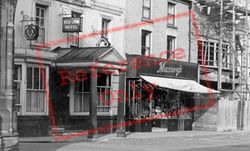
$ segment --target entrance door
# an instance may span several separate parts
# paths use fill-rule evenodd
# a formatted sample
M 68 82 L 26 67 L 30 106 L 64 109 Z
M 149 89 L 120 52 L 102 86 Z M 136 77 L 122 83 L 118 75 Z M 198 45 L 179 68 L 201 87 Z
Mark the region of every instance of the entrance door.
M 60 76 L 56 73 L 58 72 L 54 71 L 50 79 L 50 83 L 51 99 L 54 113 L 57 124 L 59 127 L 63 127 L 67 125 L 68 124 L 69 114 L 69 87 L 70 85 L 61 86 L 60 82 Z

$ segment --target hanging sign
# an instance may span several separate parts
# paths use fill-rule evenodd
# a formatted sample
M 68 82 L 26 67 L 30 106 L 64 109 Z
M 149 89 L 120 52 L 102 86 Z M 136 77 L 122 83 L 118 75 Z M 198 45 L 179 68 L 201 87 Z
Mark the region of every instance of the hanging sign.
M 37 40 L 37 39 L 39 35 L 39 26 L 37 25 L 29 24 L 31 25 L 26 25 L 25 27 L 25 31 L 24 32 L 27 40 Z
M 63 28 L 63 32 L 82 32 L 82 17 L 64 17 L 63 20 L 63 26 L 62 24 Z

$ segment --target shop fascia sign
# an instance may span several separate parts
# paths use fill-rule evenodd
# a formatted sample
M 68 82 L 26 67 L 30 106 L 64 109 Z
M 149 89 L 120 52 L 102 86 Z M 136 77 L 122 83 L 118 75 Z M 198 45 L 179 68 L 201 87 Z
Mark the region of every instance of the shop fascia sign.
M 167 62 L 165 61 L 161 62 L 159 62 L 159 70 L 158 68 L 157 73 L 164 73 L 169 74 L 177 76 L 175 77 L 179 76 L 179 73 L 180 75 L 183 71 L 182 65 L 174 66 L 167 66 Z
M 63 27 L 63 32 L 82 32 L 82 27 L 83 21 L 82 17 L 65 17 L 64 16 L 62 25 Z

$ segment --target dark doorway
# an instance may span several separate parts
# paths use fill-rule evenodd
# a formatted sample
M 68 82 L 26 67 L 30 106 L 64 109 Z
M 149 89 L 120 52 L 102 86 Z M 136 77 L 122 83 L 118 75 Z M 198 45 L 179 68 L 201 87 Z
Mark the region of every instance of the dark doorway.
M 60 127 L 64 127 L 68 124 L 69 114 L 69 85 L 61 85 L 61 81 L 60 76 L 57 71 L 58 70 L 54 70 L 51 72 L 50 85 L 50 89 L 51 99 L 53 107 L 54 115 L 57 123 L 56 124 Z

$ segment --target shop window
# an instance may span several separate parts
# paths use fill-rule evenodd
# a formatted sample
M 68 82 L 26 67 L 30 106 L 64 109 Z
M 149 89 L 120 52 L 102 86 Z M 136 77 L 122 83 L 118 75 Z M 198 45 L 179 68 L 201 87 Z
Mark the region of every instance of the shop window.
M 20 105 L 21 104 L 20 99 L 21 82 L 22 80 L 21 75 L 22 77 L 22 66 L 20 65 L 15 65 L 14 68 L 14 87 L 13 85 L 14 89 L 14 94 L 15 102 L 13 102 L 17 105 Z
M 142 18 L 149 19 L 151 19 L 151 0 L 143 0 L 143 7 Z
M 202 53 L 200 52 L 198 52 L 198 63 L 201 64 L 202 64 L 202 56 L 203 54 L 204 63 L 205 63 L 204 65 L 212 66 L 217 67 L 218 65 L 218 58 L 219 44 L 218 42 L 204 41 L 199 41 L 199 45 L 201 49 L 202 47 Z M 225 43 L 223 43 L 222 46 L 222 67 L 227 69 L 230 68 L 230 60 L 229 45 Z
M 172 3 L 168 2 L 168 16 L 172 18 L 168 19 L 168 26 L 172 26 L 175 27 L 176 25 L 175 13 L 175 9 L 176 5 Z
M 109 37 L 108 28 L 109 30 L 110 26 L 109 28 L 111 20 L 106 18 L 102 18 L 102 32 L 101 33 L 102 37 L 104 37 L 108 39 Z
M 167 36 L 167 51 L 168 51 L 167 55 L 167 59 L 174 59 L 174 55 L 175 45 L 175 40 L 176 38 L 172 36 Z
M 98 96 L 97 111 L 100 112 L 109 112 L 111 107 L 110 101 L 112 101 L 111 95 L 110 91 L 111 93 L 111 75 L 100 73 L 98 74 L 97 89 Z
M 79 46 L 79 33 L 78 32 L 74 32 L 72 33 L 68 33 L 68 38 L 72 38 L 71 41 L 71 45 L 75 46 Z M 73 12 L 71 12 L 71 17 L 81 17 L 81 14 L 76 12 L 71 11 Z
M 151 32 L 149 31 L 142 30 L 141 41 L 141 55 L 148 55 L 148 57 L 151 53 Z
M 33 67 L 27 67 L 27 83 L 26 102 L 26 112 L 39 113 L 45 112 L 45 103 L 46 99 L 45 88 L 45 84 L 44 79 L 46 79 L 46 72 L 45 68 Z
M 45 27 L 47 19 L 46 21 L 46 15 L 47 7 L 43 5 L 36 4 L 36 10 L 34 11 L 36 11 L 35 15 L 36 13 L 35 17 L 36 23 L 39 27 L 39 36 L 37 40 L 36 39 L 36 43 L 44 45 L 45 43 L 45 35 L 46 37 L 45 32 L 46 34 L 45 28 L 47 27 Z
M 79 82 L 75 82 L 75 87 L 74 91 L 75 89 L 74 102 L 75 100 L 74 105 L 74 112 L 89 112 L 90 101 L 91 97 L 90 86 L 90 74 L 88 74 L 90 73 L 86 74 L 86 76 L 85 80 Z
M 126 116 L 133 119 L 133 118 L 137 119 L 151 117 L 154 115 L 162 115 L 162 118 L 167 119 L 192 119 L 193 117 L 193 113 L 191 112 L 186 112 L 190 108 L 194 107 L 194 102 L 193 95 L 189 93 L 182 92 L 168 89 L 164 88 L 156 87 L 154 88 L 152 97 L 150 97 L 151 95 L 145 90 L 149 88 L 153 89 L 154 86 L 148 83 L 138 79 L 139 80 L 130 79 L 132 80 L 128 80 L 128 87 L 127 92 L 128 100 L 126 104 Z M 177 114 L 178 111 L 183 111 L 183 113 L 181 114 Z

